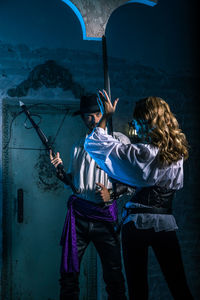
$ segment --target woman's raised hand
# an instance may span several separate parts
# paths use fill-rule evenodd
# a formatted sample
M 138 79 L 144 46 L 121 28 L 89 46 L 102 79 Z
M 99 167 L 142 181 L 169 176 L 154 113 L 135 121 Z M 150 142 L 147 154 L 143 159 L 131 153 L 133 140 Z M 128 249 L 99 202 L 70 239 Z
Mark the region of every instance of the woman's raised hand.
M 119 100 L 119 98 L 115 99 L 113 103 L 113 105 L 106 91 L 105 90 L 101 91 L 99 89 L 99 92 L 97 94 L 98 98 L 97 99 L 98 104 L 100 108 L 102 115 L 108 118 L 109 117 L 111 117 L 114 113 L 116 109 L 117 104 Z

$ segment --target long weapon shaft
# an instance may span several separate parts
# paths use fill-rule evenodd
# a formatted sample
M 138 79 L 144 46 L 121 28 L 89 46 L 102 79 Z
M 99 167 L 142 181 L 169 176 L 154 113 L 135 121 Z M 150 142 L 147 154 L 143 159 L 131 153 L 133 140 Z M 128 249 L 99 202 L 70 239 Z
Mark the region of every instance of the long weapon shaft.
M 104 78 L 104 88 L 106 91 L 110 99 L 111 99 L 111 95 L 110 80 L 108 68 L 108 64 L 107 49 L 106 38 L 104 34 L 102 37 L 102 42 L 103 60 Z M 109 134 L 113 136 L 113 129 L 112 118 L 110 118 L 107 123 L 108 133 Z M 113 182 L 113 186 L 114 196 L 116 199 L 116 182 Z
M 26 106 L 23 102 L 19 101 L 20 106 L 33 126 L 33 127 L 36 131 L 39 137 L 46 149 L 50 152 L 50 150 L 52 151 L 52 155 L 55 156 L 55 154 L 53 150 L 51 145 L 49 143 L 48 139 L 40 128 L 35 122 L 32 118 L 31 115 Z M 59 164 L 56 169 L 58 177 L 59 178 L 64 182 L 70 186 L 74 193 L 79 193 L 79 192 L 75 187 L 72 182 L 70 177 L 66 173 L 64 170 L 64 166 L 61 164 Z
M 111 94 L 110 81 L 108 68 L 108 64 L 107 49 L 106 38 L 104 34 L 102 37 L 102 46 L 103 60 L 104 78 L 104 88 L 106 91 L 110 99 L 111 99 Z M 108 129 L 108 133 L 111 135 L 113 135 L 113 131 L 112 118 L 110 118 L 107 124 Z
M 47 138 L 43 132 L 40 128 L 35 122 L 32 118 L 31 115 L 26 106 L 23 102 L 19 101 L 20 102 L 20 106 L 23 110 L 29 120 L 33 126 L 37 133 L 40 139 L 46 148 L 48 150 L 52 150 L 52 148 Z M 55 155 L 54 153 L 53 156 Z

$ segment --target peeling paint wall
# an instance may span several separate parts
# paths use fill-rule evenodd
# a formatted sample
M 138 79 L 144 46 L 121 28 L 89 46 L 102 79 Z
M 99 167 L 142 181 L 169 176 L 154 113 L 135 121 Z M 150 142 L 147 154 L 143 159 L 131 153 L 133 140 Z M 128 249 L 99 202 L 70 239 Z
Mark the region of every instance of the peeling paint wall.
M 179 228 L 178 234 L 182 249 L 182 253 L 188 282 L 195 299 L 200 299 L 199 280 L 200 273 L 199 264 L 199 216 L 199 173 L 200 167 L 199 138 L 200 126 L 199 121 L 200 109 L 198 103 L 199 95 L 198 91 L 199 77 L 195 69 L 195 54 L 191 60 L 191 64 L 183 65 L 180 69 L 180 60 L 178 67 L 175 63 L 178 51 L 182 54 L 182 49 L 176 40 L 176 33 L 173 42 L 167 50 L 168 40 L 165 40 L 166 50 L 160 54 L 169 62 L 171 72 L 154 63 L 158 60 L 156 55 L 160 50 L 159 45 L 162 41 L 162 30 L 155 49 L 150 37 L 149 42 L 150 48 L 149 52 L 156 53 L 147 64 L 143 62 L 147 60 L 141 47 L 142 57 L 135 59 L 134 52 L 132 60 L 109 57 L 109 62 L 112 96 L 120 98 L 116 115 L 113 121 L 114 129 L 126 133 L 128 129 L 127 122 L 131 120 L 133 105 L 137 99 L 149 95 L 158 95 L 167 100 L 178 119 L 181 127 L 186 134 L 190 145 L 190 158 L 185 164 L 185 188 L 179 192 L 174 202 L 174 212 Z M 76 50 L 70 50 L 65 48 L 53 49 L 43 48 L 33 49 L 26 45 L 16 45 L 0 41 L 0 101 L 5 98 L 16 100 L 15 96 L 20 96 L 22 101 L 36 103 L 40 101 L 51 104 L 55 102 L 65 104 L 69 101 L 77 104 L 80 90 L 94 92 L 103 85 L 102 55 Z M 41 85 L 30 85 L 30 80 L 39 66 L 45 66 L 49 60 L 57 63 L 69 76 L 69 88 L 65 88 L 52 81 L 47 82 L 43 80 Z M 149 258 L 151 263 L 149 268 L 150 300 L 165 299 L 171 299 L 168 288 L 153 253 L 150 251 Z M 37 167 L 41 173 L 42 179 L 47 186 L 51 179 L 44 176 L 46 164 L 41 165 L 42 157 L 38 161 Z M 177 28 L 187 23 L 189 19 L 184 19 L 174 25 L 174 33 Z M 163 27 L 168 28 L 168 22 L 172 21 L 166 16 Z M 2 131 L 0 131 L 0 145 L 2 150 Z M 1 104 L 0 106 L 0 122 L 2 119 Z M 2 199 L 0 205 L 0 212 L 2 212 Z M 191 55 L 193 50 L 188 43 Z M 0 162 L 2 167 L 2 159 L 0 155 Z M 2 265 L 2 260 L 0 260 L 0 270 Z M 0 229 L 0 238 L 3 233 Z M 177 39 L 182 40 L 179 35 Z M 159 13 L 160 20 L 161 7 Z M 27 90 L 27 80 L 29 85 Z M 2 242 L 0 248 L 2 252 Z M 1 193 L 2 185 L 0 186 Z
M 113 97 L 120 96 L 118 111 L 113 121 L 115 129 L 127 133 L 127 121 L 131 119 L 132 115 L 132 108 L 134 103 L 137 99 L 150 94 L 158 95 L 166 99 L 175 113 L 180 123 L 180 125 L 186 133 L 191 147 L 189 160 L 185 165 L 185 189 L 179 192 L 174 202 L 174 209 L 179 228 L 178 234 L 180 239 L 188 281 L 191 288 L 195 295 L 199 295 L 198 284 L 199 270 L 197 266 L 199 243 L 198 239 L 199 233 L 199 202 L 198 187 L 199 181 L 198 174 L 199 166 L 198 141 L 197 136 L 200 130 L 198 121 L 199 109 L 196 104 L 197 94 L 197 76 L 190 70 L 169 74 L 163 71 L 137 63 L 110 58 L 109 62 Z M 15 88 L 21 83 L 28 78 L 31 71 L 37 66 L 43 64 L 51 58 L 68 70 L 72 74 L 73 80 L 87 91 L 95 91 L 97 87 L 103 86 L 102 74 L 101 57 L 93 54 L 84 52 L 80 53 L 60 49 L 54 51 L 47 49 L 39 49 L 36 51 L 31 51 L 28 47 L 7 45 L 0 43 L 0 52 L 4 54 L 4 59 L 1 58 L 1 64 L 2 68 L 0 85 L 1 93 L 1 98 L 5 98 L 7 91 L 11 88 Z M 58 99 L 61 103 L 65 103 L 67 99 L 79 101 L 74 96 L 71 88 L 65 91 L 60 87 L 50 88 L 43 86 L 36 90 L 30 88 L 27 95 L 21 99 L 26 103 L 26 98 L 36 102 L 40 99 L 49 103 Z M 153 287 L 151 294 L 150 299 L 158 299 L 162 294 L 162 299 L 170 299 L 169 291 L 152 252 L 149 257 L 151 262 L 149 276 L 150 283 Z M 9 49 L 11 49 L 13 56 L 9 56 Z M 43 172 L 43 167 L 39 169 Z M 37 162 L 39 167 L 40 161 Z

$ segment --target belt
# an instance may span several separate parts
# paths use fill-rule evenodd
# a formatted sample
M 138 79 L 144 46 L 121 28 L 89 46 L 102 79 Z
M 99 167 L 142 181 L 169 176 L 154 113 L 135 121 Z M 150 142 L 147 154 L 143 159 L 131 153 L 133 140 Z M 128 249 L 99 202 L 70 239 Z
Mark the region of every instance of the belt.
M 116 201 L 113 201 L 111 205 L 101 207 L 89 201 L 80 198 L 74 195 L 71 195 L 68 201 L 68 209 L 66 218 L 61 239 L 61 244 L 63 247 L 62 251 L 61 268 L 61 273 L 72 272 L 80 272 L 79 267 L 78 254 L 76 234 L 75 221 L 75 215 L 82 216 L 91 221 L 96 220 L 109 223 L 114 223 L 117 219 L 117 206 Z

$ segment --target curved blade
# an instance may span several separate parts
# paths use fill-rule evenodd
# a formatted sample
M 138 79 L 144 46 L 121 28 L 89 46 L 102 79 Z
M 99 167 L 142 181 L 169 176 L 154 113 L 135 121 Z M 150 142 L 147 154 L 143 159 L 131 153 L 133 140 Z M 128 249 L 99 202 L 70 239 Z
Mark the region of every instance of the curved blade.
M 89 0 L 85 1 L 81 0 L 61 0 L 69 6 L 70 6 L 77 16 L 81 24 L 83 33 L 83 39 L 87 39 L 100 40 L 105 33 L 106 26 L 109 18 L 114 10 L 122 5 L 130 3 L 137 3 L 144 4 L 149 6 L 153 6 L 157 4 L 158 0 L 133 0 L 129 1 L 125 0 Z

